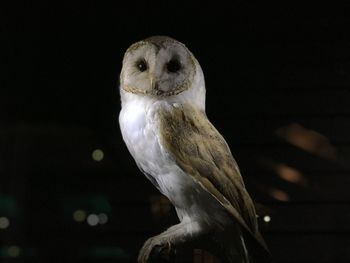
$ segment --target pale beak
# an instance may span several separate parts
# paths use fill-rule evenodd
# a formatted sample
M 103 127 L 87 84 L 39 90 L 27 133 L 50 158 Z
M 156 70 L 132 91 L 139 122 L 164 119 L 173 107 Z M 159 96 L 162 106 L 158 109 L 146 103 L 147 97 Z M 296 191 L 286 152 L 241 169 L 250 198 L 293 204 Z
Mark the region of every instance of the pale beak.
M 159 84 L 158 80 L 153 77 L 152 76 L 150 80 L 151 88 L 151 92 L 157 95 L 158 95 L 162 93 L 164 93 L 160 90 L 159 89 Z

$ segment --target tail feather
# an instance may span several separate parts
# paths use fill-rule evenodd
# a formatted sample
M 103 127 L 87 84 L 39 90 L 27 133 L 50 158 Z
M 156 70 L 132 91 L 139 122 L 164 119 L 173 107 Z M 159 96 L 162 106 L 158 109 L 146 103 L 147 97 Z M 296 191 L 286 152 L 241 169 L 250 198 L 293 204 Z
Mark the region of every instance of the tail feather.
M 246 245 L 244 237 L 239 229 L 238 230 L 232 237 L 231 235 L 230 241 L 225 244 L 225 261 L 223 262 L 234 263 L 253 263 L 250 259 L 249 253 Z
M 226 233 L 224 240 L 224 250 L 225 258 L 222 262 L 233 263 L 267 263 L 271 261 L 270 257 L 265 250 L 262 249 L 251 236 L 249 233 L 245 233 L 244 229 L 241 229 L 239 225 L 236 225 L 234 231 L 227 231 L 231 234 L 229 237 Z

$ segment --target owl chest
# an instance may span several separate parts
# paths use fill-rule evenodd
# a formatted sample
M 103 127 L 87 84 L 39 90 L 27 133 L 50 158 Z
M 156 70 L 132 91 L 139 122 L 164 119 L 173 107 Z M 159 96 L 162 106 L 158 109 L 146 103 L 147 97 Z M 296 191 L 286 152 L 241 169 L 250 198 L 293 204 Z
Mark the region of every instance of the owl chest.
M 152 107 L 143 106 L 139 103 L 132 105 L 128 105 L 122 109 L 119 120 L 123 138 L 131 154 L 139 167 L 153 183 L 156 182 L 156 185 L 162 193 L 169 197 L 177 194 L 182 190 L 178 187 L 184 185 L 186 178 L 181 170 L 163 147 L 161 143 L 160 133 L 161 134 L 157 111 L 162 110 L 161 105 L 155 105 Z
M 163 154 L 159 141 L 158 121 L 155 113 L 148 111 L 144 108 L 136 107 L 124 107 L 120 116 L 120 122 L 123 138 L 130 152 L 140 168 L 147 173 L 154 174 L 159 170 L 161 165 L 164 161 Z
M 198 217 L 210 221 L 211 215 L 206 213 L 206 209 L 202 209 L 203 207 L 210 208 L 211 211 L 221 211 L 216 201 L 205 191 L 188 175 L 184 173 L 161 144 L 159 119 L 157 117 L 157 111 L 148 111 L 143 108 L 135 107 L 140 105 L 138 104 L 133 107 L 124 107 L 120 114 L 119 120 L 123 138 L 131 154 L 135 160 L 138 166 L 163 194 L 168 197 L 175 207 L 181 220 L 186 216 L 193 217 Z

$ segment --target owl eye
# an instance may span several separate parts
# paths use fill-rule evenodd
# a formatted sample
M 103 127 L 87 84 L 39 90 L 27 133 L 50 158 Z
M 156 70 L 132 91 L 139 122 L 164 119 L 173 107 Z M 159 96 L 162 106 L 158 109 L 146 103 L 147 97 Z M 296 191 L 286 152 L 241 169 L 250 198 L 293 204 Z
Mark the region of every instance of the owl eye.
M 147 70 L 148 68 L 147 62 L 143 59 L 142 59 L 138 61 L 137 60 L 136 66 L 140 72 L 143 72 Z
M 169 72 L 174 73 L 178 72 L 181 68 L 181 66 L 180 62 L 176 59 L 171 59 L 167 64 L 166 66 L 168 71 Z

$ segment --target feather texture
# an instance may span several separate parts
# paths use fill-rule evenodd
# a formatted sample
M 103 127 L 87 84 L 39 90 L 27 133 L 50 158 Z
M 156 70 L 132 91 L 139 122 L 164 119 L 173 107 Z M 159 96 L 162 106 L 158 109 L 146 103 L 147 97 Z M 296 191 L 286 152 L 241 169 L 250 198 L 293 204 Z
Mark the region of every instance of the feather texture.
M 268 251 L 265 243 L 259 232 L 254 205 L 245 187 L 238 167 L 225 140 L 205 116 L 205 84 L 202 70 L 194 55 L 181 43 L 165 36 L 156 36 L 133 44 L 125 54 L 120 79 L 120 89 L 122 108 L 119 117 L 120 126 L 123 138 L 138 167 L 162 194 L 168 197 L 176 209 L 180 222 L 158 235 L 147 240 L 140 251 L 138 261 L 144 263 L 149 261 L 149 257 L 155 246 L 161 246 L 169 249 L 173 246 L 189 244 L 198 238 L 202 239 L 209 246 L 213 245 L 218 247 L 212 252 L 218 252 L 225 262 L 235 262 L 248 263 L 257 257 L 261 263 L 260 251 Z M 169 65 L 176 63 L 175 69 Z
M 253 236 L 264 249 L 268 250 L 266 245 L 259 232 L 256 217 L 255 209 L 252 201 L 246 190 L 237 165 L 225 140 L 209 121 L 203 112 L 197 110 L 189 105 L 183 105 L 183 106 L 166 111 L 159 112 L 161 137 L 161 142 L 184 172 L 192 177 L 203 189 L 211 194 L 234 218 L 245 229 Z

